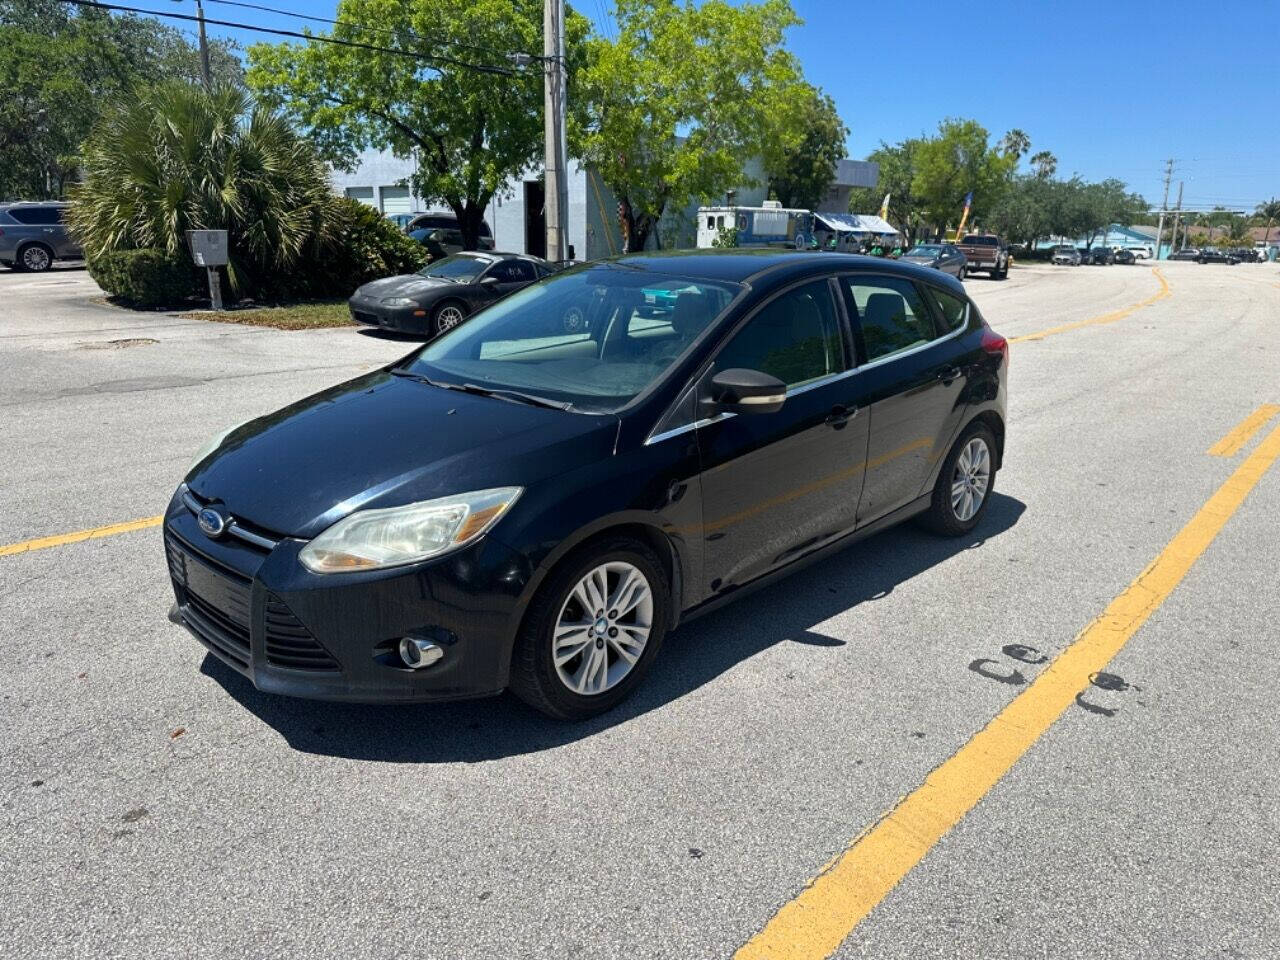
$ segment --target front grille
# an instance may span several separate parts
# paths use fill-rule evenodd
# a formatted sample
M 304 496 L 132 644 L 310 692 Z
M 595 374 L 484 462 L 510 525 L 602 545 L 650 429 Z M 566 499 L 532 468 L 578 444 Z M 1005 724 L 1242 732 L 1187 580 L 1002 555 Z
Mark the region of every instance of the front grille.
M 170 533 L 165 539 L 169 570 L 183 597 L 181 612 L 185 622 L 208 644 L 246 669 L 250 661 L 250 582 L 241 575 L 221 565 L 197 556 Z
M 379 320 L 377 316 L 371 313 L 362 311 L 352 310 L 353 318 L 358 322 L 373 325 L 379 325 Z
M 315 639 L 284 602 L 272 594 L 268 594 L 265 605 L 265 651 L 268 662 L 275 666 L 312 671 L 339 671 L 339 665 Z

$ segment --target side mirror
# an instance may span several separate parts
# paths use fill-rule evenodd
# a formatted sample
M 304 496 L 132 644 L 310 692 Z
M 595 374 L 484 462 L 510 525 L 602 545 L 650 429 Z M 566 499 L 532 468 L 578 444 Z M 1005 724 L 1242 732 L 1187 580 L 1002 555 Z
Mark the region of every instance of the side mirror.
M 495 286 L 501 282 L 497 276 L 489 275 L 484 277 L 480 281 L 481 286 Z
M 776 412 L 782 408 L 786 397 L 786 385 L 777 378 L 759 371 L 735 368 L 722 371 L 714 375 L 710 384 L 710 396 L 706 402 L 714 407 L 715 412 L 730 412 L 740 414 L 763 414 Z

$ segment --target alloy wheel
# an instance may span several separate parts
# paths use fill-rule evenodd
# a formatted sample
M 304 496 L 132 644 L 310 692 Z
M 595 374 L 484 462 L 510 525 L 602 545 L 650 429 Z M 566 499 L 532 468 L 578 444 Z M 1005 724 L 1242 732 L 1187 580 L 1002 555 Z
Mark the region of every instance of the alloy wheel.
M 50 256 L 44 248 L 37 246 L 30 246 L 23 251 L 22 262 L 25 269 L 35 272 L 40 272 L 48 269 L 50 265 Z
M 597 566 L 578 581 L 562 605 L 554 630 L 552 652 L 556 673 L 562 684 L 573 693 L 586 696 L 598 695 L 613 688 L 630 673 L 643 654 L 653 625 L 654 599 L 651 585 L 638 568 L 624 561 L 610 561 Z
M 441 332 L 448 330 L 460 324 L 463 320 L 464 316 L 460 308 L 451 304 L 440 309 L 437 315 L 437 323 L 438 327 Z
M 952 480 L 951 505 L 957 520 L 965 522 L 973 518 L 983 504 L 990 485 L 991 463 L 990 453 L 986 442 L 980 437 L 973 437 L 965 445 L 957 459 Z

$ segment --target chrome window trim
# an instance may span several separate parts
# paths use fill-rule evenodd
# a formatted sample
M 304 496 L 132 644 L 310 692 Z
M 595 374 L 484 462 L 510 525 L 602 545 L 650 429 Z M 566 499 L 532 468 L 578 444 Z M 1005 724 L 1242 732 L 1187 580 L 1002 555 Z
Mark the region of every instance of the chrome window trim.
M 652 435 L 643 442 L 645 447 L 702 427 L 737 416 L 734 412 L 723 412 L 712 417 L 702 419 Z M 793 388 L 788 388 L 785 395 L 789 398 L 846 379 L 859 373 L 864 368 L 852 368 L 841 372 L 825 376 Z
M 972 317 L 971 304 L 966 294 L 965 299 L 966 320 L 964 324 L 955 330 L 917 346 L 868 361 L 856 369 L 860 370 L 873 369 L 889 362 L 913 355 L 959 336 L 968 330 Z M 864 278 L 874 278 L 887 276 L 882 274 L 850 273 L 838 274 L 840 281 L 855 277 Z M 930 313 L 931 320 L 933 307 L 926 302 L 925 307 Z M 857 332 L 861 332 L 861 320 L 860 316 L 856 318 L 858 326 Z M 910 283 L 914 285 L 914 281 L 904 278 Z M 851 324 L 856 319 L 850 317 Z

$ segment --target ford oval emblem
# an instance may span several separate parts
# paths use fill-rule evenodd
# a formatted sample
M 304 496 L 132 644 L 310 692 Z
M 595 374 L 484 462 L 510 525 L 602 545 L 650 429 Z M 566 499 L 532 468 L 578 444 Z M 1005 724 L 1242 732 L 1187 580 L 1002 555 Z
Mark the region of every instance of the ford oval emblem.
M 211 538 L 216 538 L 222 535 L 227 525 L 227 519 L 218 511 L 210 507 L 206 507 L 198 513 L 197 521 L 202 531 Z

